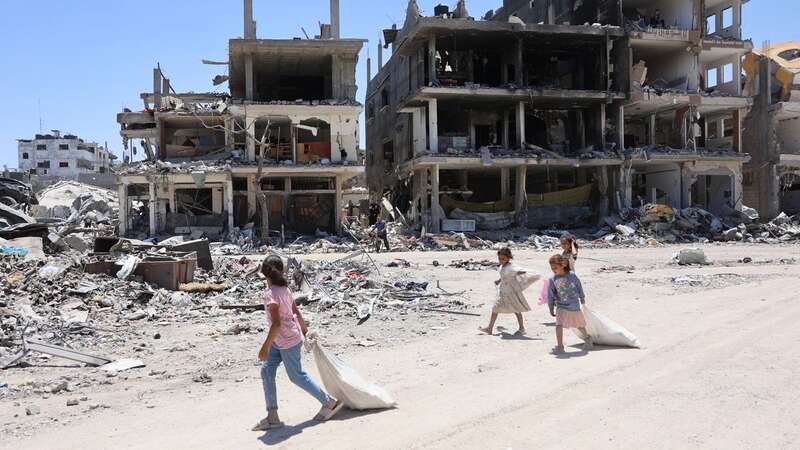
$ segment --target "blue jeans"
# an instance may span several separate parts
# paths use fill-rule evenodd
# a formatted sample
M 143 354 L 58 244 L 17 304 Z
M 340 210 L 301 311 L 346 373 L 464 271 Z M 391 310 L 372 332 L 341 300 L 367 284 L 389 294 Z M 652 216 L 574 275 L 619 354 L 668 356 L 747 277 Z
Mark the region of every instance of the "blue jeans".
M 270 347 L 267 360 L 262 364 L 261 371 L 262 382 L 265 395 L 267 410 L 278 410 L 276 386 L 276 376 L 279 365 L 283 362 L 287 373 L 291 382 L 307 392 L 315 398 L 323 405 L 327 404 L 330 398 L 308 374 L 302 369 L 301 360 L 301 348 L 302 342 L 295 346 L 285 350 L 281 350 L 274 346 Z

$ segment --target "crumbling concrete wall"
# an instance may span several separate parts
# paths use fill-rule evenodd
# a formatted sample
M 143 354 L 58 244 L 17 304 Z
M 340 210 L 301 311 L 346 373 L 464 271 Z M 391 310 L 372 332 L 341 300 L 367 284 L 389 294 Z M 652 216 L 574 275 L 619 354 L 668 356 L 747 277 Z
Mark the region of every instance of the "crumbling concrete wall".
M 771 88 L 770 63 L 769 59 L 761 57 L 759 61 L 759 66 L 752 108 L 744 121 L 744 129 L 743 142 L 745 151 L 751 155 L 751 160 L 745 167 L 748 177 L 748 183 L 744 186 L 747 191 L 745 196 L 751 204 L 747 205 L 757 209 L 763 219 L 772 219 L 780 213 L 779 189 L 779 180 L 777 174 L 777 167 L 780 157 L 777 132 L 778 124 L 777 118 L 771 112 Z

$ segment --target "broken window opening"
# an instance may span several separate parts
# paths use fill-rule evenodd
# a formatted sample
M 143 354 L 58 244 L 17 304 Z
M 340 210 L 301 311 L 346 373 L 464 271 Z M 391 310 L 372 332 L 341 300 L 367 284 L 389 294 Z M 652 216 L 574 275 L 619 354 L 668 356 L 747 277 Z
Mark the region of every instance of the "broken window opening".
M 788 49 L 790 50 L 785 50 L 779 53 L 778 56 L 783 59 L 787 61 L 792 61 L 798 58 L 800 58 L 800 49 Z
M 693 56 L 682 50 L 675 50 L 671 51 L 644 46 L 646 47 L 633 47 L 632 61 L 636 62 L 633 66 L 631 73 L 632 88 L 651 89 L 658 94 L 665 92 L 675 92 L 680 93 L 692 91 L 698 88 L 697 71 L 694 67 L 696 62 Z
M 69 144 L 59 144 L 59 150 L 69 150 Z
M 733 72 L 733 65 L 732 63 L 728 63 L 723 66 L 723 83 L 729 83 L 734 81 Z
M 697 28 L 701 25 L 696 23 L 691 6 L 684 7 L 676 7 L 672 0 L 651 0 L 647 2 L 638 2 L 637 7 L 630 8 L 625 6 L 625 3 L 632 3 L 627 1 L 623 3 L 623 14 L 627 21 L 627 25 L 636 31 L 665 30 L 692 30 Z
M 190 158 L 211 158 L 225 150 L 225 130 L 208 128 L 205 126 L 223 125 L 223 118 L 206 118 L 202 120 L 192 117 L 181 117 L 163 121 L 163 140 L 167 144 L 163 146 L 163 157 L 167 159 Z
M 329 177 L 295 177 L 291 179 L 292 185 L 292 191 L 333 190 L 335 189 L 335 178 Z
M 332 56 L 305 56 L 285 57 L 277 61 L 275 57 L 265 55 L 263 58 L 254 58 L 253 70 L 254 76 L 254 101 L 294 101 L 298 99 L 307 100 L 325 100 L 333 98 L 332 69 Z M 237 95 L 232 88 L 232 95 Z
M 213 215 L 213 191 L 209 188 L 203 189 L 176 189 L 175 194 L 177 203 L 176 208 L 178 213 L 192 216 Z
M 27 152 L 23 152 L 22 155 L 22 159 L 25 160 L 29 159 L 29 154 Z
M 266 191 L 284 191 L 286 184 L 286 178 L 280 178 L 266 177 L 261 179 L 261 190 Z
M 522 84 L 532 87 L 579 90 L 605 90 L 603 78 L 600 74 L 602 46 L 596 42 L 589 41 L 572 43 L 568 45 L 545 42 L 526 40 L 523 58 L 523 77 Z
M 794 215 L 800 213 L 800 174 L 791 173 L 784 175 L 781 179 L 781 188 L 779 201 L 780 203 L 780 210 L 787 214 Z
M 383 144 L 383 159 L 385 171 L 389 174 L 393 169 L 395 158 L 393 141 L 389 140 Z
M 390 100 L 389 91 L 387 87 L 384 87 L 381 91 L 381 101 L 380 106 L 381 108 L 385 108 L 390 106 Z
M 69 163 L 67 162 L 59 162 L 59 168 L 69 168 Z
M 287 212 L 289 228 L 299 233 L 314 235 L 318 230 L 333 234 L 335 228 L 334 224 L 335 220 L 335 194 L 321 194 L 319 195 L 292 195 L 288 201 L 288 206 L 289 210 Z
M 47 149 L 47 145 L 45 144 L 37 144 L 36 146 L 36 150 L 41 151 L 46 151 Z
M 722 29 L 727 29 L 734 25 L 733 14 L 733 7 L 728 7 L 722 11 Z
M 513 49 L 513 41 L 507 38 L 460 35 L 454 34 L 446 36 L 439 36 L 436 43 L 437 49 L 435 56 L 435 62 L 436 76 L 439 84 L 446 87 L 461 86 L 478 86 L 497 87 L 503 85 L 503 65 L 508 64 L 511 54 L 507 51 L 497 49 Z M 513 76 L 513 70 L 508 76 Z
M 648 204 L 661 204 L 676 208 L 681 207 L 681 171 L 679 166 L 670 164 L 664 164 L 660 165 L 652 165 L 641 168 L 635 168 L 632 174 L 631 182 L 632 194 L 632 206 L 639 207 Z
M 45 161 L 41 161 L 37 162 L 37 168 L 45 168 L 49 169 L 50 167 L 50 161 L 48 160 L 43 160 Z
M 693 184 L 691 190 L 692 198 L 694 204 L 718 216 L 725 216 L 731 213 L 735 202 L 732 187 L 732 177 L 728 175 L 700 175 Z
M 718 31 L 717 28 L 717 17 L 715 13 L 714 15 L 710 15 L 706 17 L 706 26 L 707 34 L 710 35 L 714 34 Z
M 296 133 L 297 148 L 297 164 L 308 163 L 317 163 L 323 160 L 330 160 L 332 151 L 331 146 L 331 129 L 330 124 L 320 119 L 313 118 L 300 121 L 300 126 L 293 126 L 294 133 Z
M 706 70 L 706 88 L 712 88 L 718 85 L 718 68 L 711 68 Z
M 234 192 L 235 191 L 247 191 L 248 189 L 248 182 L 247 178 L 243 177 L 233 177 L 232 182 Z

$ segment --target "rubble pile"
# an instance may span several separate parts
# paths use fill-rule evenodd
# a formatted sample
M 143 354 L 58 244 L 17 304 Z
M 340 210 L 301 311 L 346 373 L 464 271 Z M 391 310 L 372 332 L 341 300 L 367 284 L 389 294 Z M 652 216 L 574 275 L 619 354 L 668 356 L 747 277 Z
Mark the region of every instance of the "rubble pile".
M 220 335 L 260 332 L 265 326 L 262 315 L 236 315 L 225 310 L 255 311 L 263 308 L 264 284 L 260 277 L 260 262 L 246 257 L 217 259 L 208 271 L 204 269 L 207 241 L 174 242 L 158 245 L 113 238 L 99 238 L 94 248 L 108 247 L 107 251 L 77 255 L 73 252 L 31 258 L 16 254 L 0 254 L 0 366 L 4 366 L 21 349 L 22 339 L 35 339 L 69 348 L 90 348 L 102 344 L 113 349 L 115 340 L 125 342 L 125 335 L 134 332 L 142 321 L 164 323 L 200 320 L 213 322 Z M 383 273 L 364 251 L 358 251 L 335 261 L 301 261 L 284 255 L 298 303 L 304 305 L 311 318 L 318 314 L 327 325 L 334 320 L 363 321 L 379 311 L 407 311 L 430 308 L 464 309 L 464 303 L 458 295 L 433 286 L 428 280 L 415 280 L 407 273 Z M 199 251 L 181 252 L 176 249 L 189 247 Z
M 800 215 L 790 216 L 783 213 L 768 223 L 758 223 L 758 213 L 753 209 L 744 207 L 741 212 L 734 212 L 726 217 L 718 217 L 705 210 L 695 207 L 675 210 L 664 205 L 649 204 L 637 209 L 629 210 L 620 215 L 615 215 L 606 219 L 606 225 L 593 235 L 596 244 L 656 245 L 664 243 L 725 242 L 733 241 L 771 244 L 794 241 L 800 241 Z
M 382 273 L 377 265 L 362 250 L 335 261 L 305 261 L 299 264 L 296 260 L 290 259 L 291 276 L 298 288 L 302 289 L 301 299 L 305 305 L 316 304 L 316 312 L 331 310 L 338 315 L 353 316 L 359 320 L 364 321 L 381 309 L 408 311 L 416 309 L 428 310 L 435 309 L 462 310 L 466 307 L 460 293 L 447 292 L 439 286 L 433 287 L 428 280 L 413 278 L 410 273 L 402 272 Z M 407 268 L 407 264 L 397 263 L 393 267 Z

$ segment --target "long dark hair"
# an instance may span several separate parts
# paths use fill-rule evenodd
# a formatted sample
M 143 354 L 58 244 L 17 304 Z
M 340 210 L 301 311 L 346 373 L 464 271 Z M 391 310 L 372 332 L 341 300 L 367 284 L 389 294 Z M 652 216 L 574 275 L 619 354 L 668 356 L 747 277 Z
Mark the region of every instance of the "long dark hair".
M 287 282 L 284 273 L 284 267 L 282 259 L 280 257 L 273 255 L 269 255 L 263 262 L 261 268 L 261 273 L 269 280 L 272 285 L 287 287 Z
M 572 234 L 566 233 L 560 237 L 561 243 L 566 242 L 569 244 L 569 252 L 572 253 L 573 246 L 576 252 L 580 249 L 579 248 L 577 240 Z M 573 256 L 577 257 L 577 255 Z
M 497 251 L 498 256 L 503 256 L 509 259 L 509 260 L 513 259 L 513 256 L 511 251 L 509 247 L 504 247 L 500 249 Z

